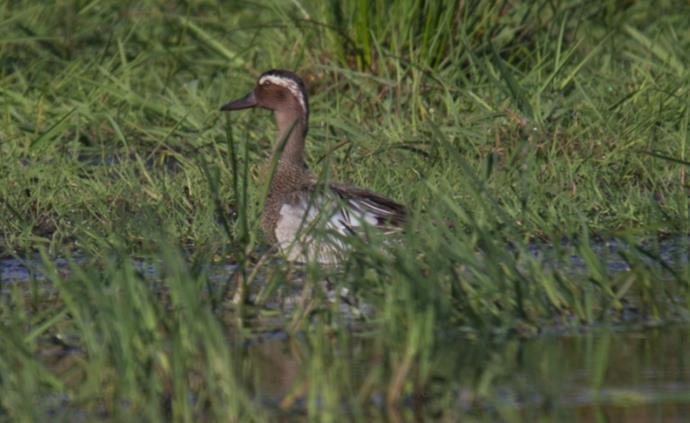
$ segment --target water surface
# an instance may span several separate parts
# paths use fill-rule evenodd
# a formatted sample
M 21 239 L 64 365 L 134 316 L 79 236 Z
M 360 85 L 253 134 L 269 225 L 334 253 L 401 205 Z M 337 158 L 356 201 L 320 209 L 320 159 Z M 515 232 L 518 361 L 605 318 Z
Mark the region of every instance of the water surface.
M 685 421 L 690 414 L 690 356 L 684 352 L 690 350 L 690 326 L 670 326 L 657 328 L 602 328 L 579 334 L 555 334 L 526 339 L 492 339 L 472 341 L 462 337 L 446 337 L 435 347 L 432 359 L 434 364 L 429 384 L 414 396 L 406 399 L 399 410 L 387 410 L 384 405 L 384 392 L 375 392 L 370 399 L 370 407 L 383 413 L 455 419 L 470 416 L 487 419 L 536 421 L 545 417 L 549 420 L 666 422 Z M 275 407 L 305 381 L 310 355 L 308 342 L 301 338 L 279 338 L 252 345 L 249 355 L 253 371 L 259 376 L 257 390 L 262 401 Z M 352 363 L 349 383 L 360 387 L 369 375 L 383 365 L 375 352 L 374 339 L 358 338 L 344 354 Z M 304 406 L 303 401 L 295 401 L 291 406 L 297 411 Z

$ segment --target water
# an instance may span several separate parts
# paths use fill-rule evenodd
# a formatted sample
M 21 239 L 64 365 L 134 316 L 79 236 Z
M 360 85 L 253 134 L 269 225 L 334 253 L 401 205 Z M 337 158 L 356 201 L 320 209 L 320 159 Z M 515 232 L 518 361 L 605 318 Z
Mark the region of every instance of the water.
M 687 421 L 690 414 L 690 354 L 690 325 L 649 327 L 650 322 L 642 322 L 635 326 L 605 327 L 574 333 L 554 329 L 542 335 L 525 339 L 517 336 L 487 335 L 486 339 L 469 339 L 463 335 L 441 334 L 431 354 L 431 373 L 419 391 L 403 399 L 401 406 L 393 409 L 386 408 L 385 393 L 375 389 L 367 394 L 364 406 L 343 398 L 342 411 L 347 416 L 354 407 L 365 407 L 364 415 L 382 415 L 395 420 L 438 418 L 453 421 L 474 417 L 480 420 L 529 421 L 544 419 L 554 421 Z M 319 354 L 313 354 L 306 335 L 290 336 L 279 330 L 268 334 L 253 336 L 238 346 L 256 401 L 278 415 L 302 415 L 307 407 L 304 395 L 294 395 L 295 386 L 309 386 L 310 360 L 318 359 Z M 355 334 L 346 346 L 325 346 L 339 351 L 331 355 L 346 357 L 338 366 L 344 369 L 349 384 L 356 388 L 365 385 L 368 377 L 387 365 L 379 343 L 372 337 Z M 71 347 L 69 340 L 43 339 L 39 360 L 58 374 L 65 374 L 86 355 L 84 351 Z M 32 281 L 44 281 L 39 259 L 21 260 L 6 258 L 0 260 L 0 294 L 10 286 Z M 592 249 L 611 273 L 628 271 L 628 265 L 623 256 L 635 248 L 620 241 L 593 244 Z M 687 238 L 646 247 L 651 253 L 646 259 L 676 266 L 687 263 Z M 553 259 L 558 256 L 553 246 L 532 244 L 529 252 L 547 265 L 558 265 Z M 235 267 L 230 264 L 208 265 L 208 274 L 213 281 L 226 284 Z M 158 272 L 154 264 L 139 260 L 134 266 L 148 279 L 156 280 Z M 569 256 L 568 270 L 576 273 L 587 271 L 587 265 L 581 256 L 574 254 Z M 59 258 L 54 261 L 59 272 L 70 272 L 68 261 Z M 46 399 L 57 404 L 55 408 L 67 407 L 66 400 Z M 278 321 L 273 327 L 284 328 L 284 322 Z M 568 251 L 578 251 L 570 243 Z
M 631 253 L 643 258 L 647 263 L 663 263 L 671 267 L 676 267 L 687 264 L 689 259 L 688 254 L 690 247 L 690 237 L 676 237 L 657 242 L 653 241 L 632 245 L 618 239 L 594 242 L 590 244 L 593 254 L 603 261 L 606 268 L 612 272 L 622 272 L 630 270 L 624 256 Z M 564 267 L 572 273 L 584 273 L 587 269 L 587 263 L 578 250 L 577 241 L 563 240 L 558 248 L 548 243 L 532 243 L 527 247 L 530 254 L 541 261 L 545 266 L 558 267 Z M 10 258 L 0 258 L 0 282 L 26 282 L 33 278 L 40 280 L 44 279 L 41 272 L 41 259 L 37 257 L 24 259 Z M 234 271 L 234 265 L 225 263 L 207 266 L 212 278 L 221 279 Z M 155 264 L 142 260 L 134 259 L 135 265 L 140 272 L 149 277 L 155 277 L 157 273 Z M 55 258 L 53 262 L 58 269 L 68 272 L 68 262 L 63 258 Z M 564 261 L 561 255 L 563 251 L 571 252 Z M 77 256 L 75 262 L 82 262 L 85 258 Z M 557 249 L 562 250 L 560 254 Z
M 631 269 L 624 257 L 627 254 L 634 255 L 643 259 L 647 264 L 658 263 L 662 262 L 671 266 L 676 267 L 689 263 L 688 253 L 690 249 L 690 237 L 677 237 L 658 241 L 654 240 L 645 242 L 628 243 L 620 239 L 602 240 L 589 243 L 593 254 L 602 261 L 610 272 L 623 272 Z M 585 259 L 578 250 L 578 241 L 563 240 L 558 248 L 574 253 L 570 254 L 566 262 L 559 258 L 556 249 L 552 244 L 535 242 L 528 245 L 528 249 L 533 256 L 540 259 L 546 266 L 564 266 L 573 273 L 584 273 L 587 269 L 587 264 Z
M 522 339 L 470 341 L 462 337 L 447 337 L 435 349 L 431 360 L 434 364 L 428 386 L 424 386 L 418 396 L 405 399 L 399 413 L 454 420 L 467 415 L 495 420 L 511 420 L 511 416 L 527 421 L 544 418 L 549 420 L 608 421 L 686 421 L 690 411 L 690 356 L 681 352 L 690 350 L 690 326 L 658 328 L 628 328 L 624 331 L 602 329 L 582 334 L 563 334 Z M 253 346 L 249 353 L 255 373 L 260 376 L 258 389 L 264 402 L 278 404 L 300 381 L 301 369 L 308 365 L 307 344 L 303 339 L 282 339 L 264 341 Z M 351 348 L 358 353 L 351 355 L 356 361 L 350 364 L 352 386 L 362 386 L 366 377 L 383 365 L 373 346 L 373 339 L 359 339 Z M 384 409 L 384 392 L 374 392 L 370 399 L 370 407 Z M 305 405 L 297 400 L 292 406 L 297 412 Z
M 43 277 L 40 272 L 40 260 L 36 259 L 30 260 L 21 260 L 14 258 L 2 258 L 0 261 L 0 282 L 26 282 L 33 278 L 42 279 Z M 59 258 L 55 260 L 55 265 L 59 268 L 66 268 L 67 262 L 63 259 Z
M 690 414 L 690 356 L 682 352 L 690 350 L 690 326 L 669 326 L 658 328 L 628 327 L 624 330 L 600 329 L 578 334 L 559 334 L 525 339 L 516 337 L 503 339 L 469 340 L 461 336 L 444 336 L 431 354 L 430 360 L 433 364 L 427 383 L 392 409 L 386 407 L 385 392 L 374 389 L 361 405 L 350 398 L 342 400 L 341 408 L 344 417 L 356 412 L 369 416 L 385 416 L 390 419 L 408 420 L 412 415 L 417 420 L 438 419 L 455 422 L 470 417 L 491 421 L 580 421 L 685 422 Z M 243 374 L 248 376 L 255 401 L 276 417 L 303 416 L 306 410 L 305 395 L 295 395 L 295 387 L 309 387 L 312 346 L 305 335 L 289 336 L 281 331 L 256 337 L 245 345 L 242 357 Z M 366 385 L 366 380 L 383 366 L 386 355 L 377 350 L 375 338 L 354 337 L 347 347 L 331 345 L 344 360 L 337 363 L 344 380 L 356 390 Z M 85 356 L 84 351 L 69 348 L 60 340 L 45 340 L 40 360 L 56 374 L 69 374 Z M 64 415 L 64 407 L 71 408 L 68 399 L 50 398 L 58 413 Z
M 42 262 L 40 258 L 17 259 L 18 258 L 0 258 L 0 283 L 16 283 L 27 282 L 32 280 L 45 281 L 45 276 L 42 270 Z M 218 281 L 225 279 L 232 273 L 236 266 L 226 263 L 218 264 L 208 265 L 211 280 Z M 133 259 L 134 266 L 145 278 L 154 279 L 158 276 L 158 270 L 155 263 L 138 259 Z M 58 271 L 64 274 L 68 274 L 70 272 L 68 259 L 60 258 L 54 258 L 53 263 Z M 83 263 L 85 258 L 78 256 L 72 259 L 78 264 Z

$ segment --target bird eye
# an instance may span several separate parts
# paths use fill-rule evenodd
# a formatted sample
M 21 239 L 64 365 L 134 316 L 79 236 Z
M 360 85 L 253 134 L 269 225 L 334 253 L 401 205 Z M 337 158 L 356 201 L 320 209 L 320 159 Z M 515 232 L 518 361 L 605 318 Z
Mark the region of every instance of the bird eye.
M 263 82 L 262 85 L 263 86 L 269 86 L 273 84 L 269 81 L 267 80 Z

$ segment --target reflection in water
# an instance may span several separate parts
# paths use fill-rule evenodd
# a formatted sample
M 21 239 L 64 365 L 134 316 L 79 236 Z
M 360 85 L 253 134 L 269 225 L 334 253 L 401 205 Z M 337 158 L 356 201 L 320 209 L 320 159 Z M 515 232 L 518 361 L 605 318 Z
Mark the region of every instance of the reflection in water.
M 647 421 L 685 421 L 690 412 L 690 357 L 684 352 L 690 350 L 690 327 L 666 326 L 658 328 L 597 329 L 583 334 L 554 333 L 527 339 L 486 334 L 484 339 L 469 339 L 461 335 L 436 334 L 436 343 L 427 364 L 430 375 L 417 385 L 404 389 L 407 395 L 394 409 L 386 408 L 386 389 L 392 383 L 391 356 L 386 343 L 357 329 L 329 335 L 316 331 L 290 337 L 279 331 L 267 336 L 250 335 L 250 340 L 233 344 L 241 358 L 241 382 L 257 402 L 277 415 L 301 413 L 312 403 L 319 407 L 334 403 L 343 415 L 358 416 L 385 413 L 385 418 L 441 418 L 452 421 L 469 417 L 506 421 L 546 419 L 550 420 Z M 79 369 L 88 358 L 85 351 L 75 347 L 80 341 L 50 337 L 40 347 L 39 360 L 67 385 L 79 385 L 86 375 Z M 1 259 L 0 264 L 0 294 L 10 294 L 10 286 L 29 281 L 43 281 L 39 259 Z M 273 294 L 286 297 L 270 308 L 277 311 L 274 324 L 264 321 L 256 326 L 254 333 L 287 326 L 280 305 L 299 309 L 302 303 L 288 301 L 303 290 L 281 285 Z M 594 245 L 595 254 L 605 260 L 610 271 L 625 271 L 627 266 L 619 255 L 629 247 L 619 243 Z M 686 249 L 670 243 L 656 250 L 665 263 L 687 263 Z M 210 280 L 226 284 L 233 265 L 210 265 L 206 271 Z M 546 265 L 557 263 L 555 258 L 564 257 L 548 246 L 536 246 L 530 251 Z M 160 275 L 155 265 L 139 260 L 134 266 L 146 280 L 155 281 Z M 585 270 L 581 258 L 567 255 L 573 272 Z M 70 273 L 67 260 L 58 259 L 55 263 L 58 271 Z M 69 400 L 60 397 L 45 399 L 65 407 Z M 329 392 L 329 384 L 342 384 Z M 334 393 L 348 397 L 333 399 Z
M 291 416 L 304 413 L 309 390 L 324 383 L 314 371 L 314 361 L 322 361 L 325 356 L 338 357 L 332 362 L 321 363 L 327 366 L 336 366 L 348 373 L 341 382 L 352 386 L 352 397 L 362 392 L 370 392 L 362 405 L 353 404 L 354 398 L 343 398 L 339 413 L 352 416 L 352 408 L 360 407 L 358 412 L 366 416 L 381 415 L 393 420 L 439 418 L 450 421 L 471 417 L 507 421 L 534 421 L 545 418 L 550 421 L 625 421 L 638 422 L 661 421 L 686 421 L 690 411 L 690 357 L 685 353 L 690 347 L 690 326 L 628 330 L 624 333 L 605 328 L 579 335 L 552 335 L 526 339 L 491 339 L 471 341 L 460 337 L 446 337 L 435 349 L 431 358 L 433 369 L 428 385 L 394 409 L 385 409 L 383 385 L 368 387 L 374 374 L 380 374 L 384 354 L 377 349 L 375 337 L 354 337 L 346 343 L 348 351 L 334 344 L 316 347 L 308 335 L 288 336 L 279 331 L 240 349 L 245 387 L 249 389 L 257 403 L 275 416 Z M 58 375 L 70 375 L 64 382 L 84 377 L 77 364 L 84 359 L 84 351 L 69 348 L 60 340 L 50 339 L 41 353 L 42 362 Z M 70 406 L 66 399 L 46 399 L 63 412 Z M 317 390 L 316 397 L 327 394 Z
M 684 421 L 690 412 L 690 357 L 683 352 L 690 350 L 690 327 L 668 327 L 620 332 L 602 329 L 580 335 L 551 335 L 528 339 L 472 341 L 462 338 L 446 339 L 435 348 L 431 381 L 420 394 L 402 403 L 415 416 L 455 418 L 471 415 L 511 420 L 515 418 L 532 420 L 537 418 L 618 421 Z M 245 355 L 255 379 L 255 389 L 264 404 L 277 407 L 291 405 L 293 413 L 305 405 L 303 400 L 293 398 L 306 395 L 310 382 L 310 360 L 321 360 L 311 350 L 306 338 L 262 341 L 251 347 Z M 356 349 L 357 354 L 337 353 L 347 357 L 346 363 L 338 362 L 338 366 L 347 365 L 351 384 L 361 387 L 382 363 L 373 338 L 359 338 L 350 343 L 349 348 Z M 374 391 L 369 399 L 370 407 L 377 408 L 382 405 L 380 398 L 384 393 Z

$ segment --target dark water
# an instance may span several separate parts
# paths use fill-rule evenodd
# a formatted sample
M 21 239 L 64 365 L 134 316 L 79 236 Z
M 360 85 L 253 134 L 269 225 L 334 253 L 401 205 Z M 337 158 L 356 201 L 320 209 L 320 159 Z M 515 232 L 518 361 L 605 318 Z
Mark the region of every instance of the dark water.
M 432 356 L 433 367 L 430 381 L 415 398 L 407 398 L 400 410 L 384 410 L 384 393 L 374 393 L 371 398 L 371 406 L 389 414 L 400 413 L 402 417 L 430 417 L 455 420 L 470 416 L 493 421 L 531 421 L 545 418 L 550 421 L 576 421 L 686 422 L 690 416 L 690 344 L 690 327 L 677 327 L 617 330 L 601 329 L 578 335 L 557 335 L 532 338 L 481 342 L 458 338 L 446 339 L 437 346 Z M 302 382 L 303 370 L 309 366 L 309 348 L 303 339 L 277 339 L 256 344 L 250 349 L 251 365 L 259 376 L 257 390 L 266 404 L 276 404 Z M 350 377 L 353 386 L 361 386 L 367 376 L 383 364 L 373 351 L 372 340 L 360 339 L 351 348 L 356 351 Z M 298 409 L 305 405 L 297 401 L 291 406 Z
M 385 408 L 385 392 L 374 391 L 368 396 L 365 414 L 380 413 L 387 418 L 403 420 L 437 418 L 450 421 L 463 420 L 468 417 L 492 421 L 582 421 L 681 422 L 690 421 L 690 325 L 666 325 L 657 327 L 633 326 L 590 329 L 583 333 L 556 332 L 526 339 L 517 337 L 501 339 L 492 336 L 483 341 L 452 335 L 440 337 L 432 352 L 430 376 L 420 391 L 404 399 L 402 407 L 391 410 Z M 290 337 L 281 331 L 272 335 L 254 338 L 244 347 L 243 361 L 252 377 L 256 400 L 279 415 L 302 415 L 306 401 L 298 395 L 286 407 L 285 398 L 293 395 L 295 386 L 309 386 L 310 360 L 317 359 L 305 337 Z M 385 364 L 373 338 L 354 335 L 347 347 L 346 371 L 351 386 L 361 387 L 370 375 Z M 0 293 L 10 286 L 33 280 L 43 280 L 38 259 L 24 260 L 0 258 Z M 671 266 L 687 265 L 687 239 L 642 247 L 649 253 L 644 260 L 661 261 Z M 593 244 L 592 252 L 604 261 L 610 273 L 629 270 L 623 255 L 637 247 L 617 241 Z M 58 342 L 49 341 L 43 350 L 44 362 L 61 372 L 84 352 L 67 350 Z M 534 244 L 529 251 L 548 265 L 558 254 L 555 247 Z M 219 281 L 227 280 L 234 267 L 227 264 L 209 265 L 209 276 Z M 588 268 L 585 260 L 578 253 L 569 256 L 568 270 L 581 273 Z M 138 271 L 154 280 L 157 273 L 155 265 L 143 262 L 136 263 Z M 67 260 L 55 259 L 59 271 L 70 272 Z M 344 415 L 352 405 L 345 400 Z
M 532 421 L 687 422 L 690 415 L 690 337 L 690 326 L 668 326 L 660 328 L 597 329 L 581 334 L 560 334 L 527 339 L 475 340 L 451 336 L 443 338 L 433 350 L 430 359 L 433 364 L 427 382 L 393 408 L 386 408 L 385 395 L 385 381 L 365 397 L 364 404 L 354 402 L 353 398 L 343 399 L 338 408 L 344 417 L 355 414 L 401 421 L 424 421 L 428 420 L 463 421 L 469 417 L 485 421 Z M 243 371 L 251 380 L 247 386 L 256 402 L 277 419 L 304 416 L 307 407 L 305 393 L 301 388 L 310 386 L 312 360 L 324 360 L 312 351 L 314 347 L 305 335 L 289 336 L 282 332 L 258 337 L 246 347 L 241 355 Z M 355 397 L 371 375 L 387 364 L 373 337 L 355 337 L 347 346 L 333 347 L 338 350 L 340 375 L 333 383 L 347 383 Z M 49 341 L 41 351 L 41 362 L 58 374 L 66 374 L 85 356 L 83 351 L 66 349 L 55 341 Z M 61 415 L 70 402 L 65 398 L 50 398 Z
M 45 277 L 42 270 L 42 263 L 40 258 L 21 259 L 13 258 L 0 258 L 0 283 L 16 283 L 27 282 L 31 280 L 35 280 L 44 281 Z M 223 263 L 223 264 L 208 265 L 209 275 L 212 280 L 221 280 L 226 278 L 235 269 L 235 265 Z M 144 277 L 154 279 L 158 274 L 158 270 L 155 263 L 134 259 L 134 266 Z M 52 262 L 60 273 L 69 274 L 69 262 L 63 258 L 55 258 Z M 78 265 L 86 259 L 82 257 L 72 258 Z
M 679 236 L 661 240 L 649 240 L 645 242 L 636 241 L 632 243 L 619 239 L 601 240 L 583 243 L 573 240 L 564 240 L 557 246 L 547 243 L 531 243 L 528 248 L 531 254 L 542 262 L 546 266 L 563 267 L 574 273 L 581 273 L 587 270 L 587 262 L 583 254 L 582 245 L 586 245 L 597 259 L 601 260 L 606 269 L 611 272 L 623 272 L 631 269 L 625 256 L 633 256 L 641 259 L 648 264 L 654 263 L 667 265 L 673 267 L 679 267 L 687 264 L 690 259 L 690 237 Z M 563 251 L 567 251 L 565 260 L 563 256 Z
M 648 263 L 661 263 L 670 267 L 678 267 L 687 265 L 690 260 L 690 237 L 677 237 L 659 241 L 653 241 L 631 244 L 619 239 L 592 242 L 587 244 L 593 253 L 603 264 L 609 272 L 622 272 L 630 270 L 629 264 L 624 258 L 626 254 L 632 254 L 641 258 Z M 546 243 L 531 243 L 528 247 L 528 252 L 545 266 L 564 268 L 572 273 L 582 273 L 587 271 L 587 263 L 576 241 L 564 240 L 557 246 Z M 0 282 L 16 282 L 27 281 L 31 279 L 43 279 L 41 272 L 41 259 L 37 257 L 24 259 L 10 258 L 0 258 Z M 212 279 L 222 279 L 224 275 L 231 273 L 234 268 L 232 264 L 208 265 Z M 155 277 L 157 272 L 155 264 L 141 260 L 135 260 L 135 267 L 146 276 Z M 68 262 L 63 258 L 56 258 L 52 260 L 58 269 L 68 270 Z M 85 259 L 78 257 L 74 260 L 78 263 Z

